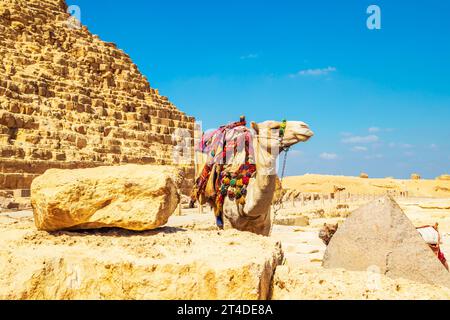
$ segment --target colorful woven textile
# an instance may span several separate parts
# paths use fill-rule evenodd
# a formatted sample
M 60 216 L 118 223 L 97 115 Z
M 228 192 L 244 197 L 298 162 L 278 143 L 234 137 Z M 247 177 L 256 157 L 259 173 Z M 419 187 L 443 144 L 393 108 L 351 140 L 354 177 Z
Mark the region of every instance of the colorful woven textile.
M 242 121 L 223 126 L 212 132 L 205 134 L 200 142 L 196 147 L 196 151 L 207 154 L 207 160 L 200 175 L 197 179 L 192 194 L 192 202 L 199 201 L 201 204 L 208 203 L 213 207 L 216 217 L 222 218 L 223 210 L 223 204 L 226 197 L 244 206 L 247 192 L 247 188 L 251 178 L 256 174 L 256 165 L 254 159 L 254 151 L 252 141 L 252 134 L 251 130 L 247 128 L 245 120 L 241 119 Z
M 214 131 L 204 134 L 199 144 L 195 149 L 196 152 L 201 152 L 208 155 L 207 164 L 211 165 L 214 164 L 224 164 L 229 165 L 232 161 L 234 156 L 243 152 L 245 147 L 245 154 L 249 157 L 248 161 L 253 162 L 253 156 L 252 135 L 250 129 L 247 128 L 245 120 L 224 126 Z

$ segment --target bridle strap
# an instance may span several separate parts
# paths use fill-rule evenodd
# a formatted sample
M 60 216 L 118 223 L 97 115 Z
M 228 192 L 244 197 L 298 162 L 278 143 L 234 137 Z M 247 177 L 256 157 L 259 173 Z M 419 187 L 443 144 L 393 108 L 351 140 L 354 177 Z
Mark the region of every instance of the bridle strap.
M 279 130 L 279 137 L 266 136 L 262 136 L 258 134 L 256 136 L 257 139 L 262 138 L 274 140 L 278 140 L 278 141 L 280 145 L 280 153 L 283 152 L 288 152 L 290 148 L 289 146 L 284 145 L 283 141 L 284 139 L 285 134 L 287 125 L 287 120 L 282 120 L 282 122 L 281 126 Z

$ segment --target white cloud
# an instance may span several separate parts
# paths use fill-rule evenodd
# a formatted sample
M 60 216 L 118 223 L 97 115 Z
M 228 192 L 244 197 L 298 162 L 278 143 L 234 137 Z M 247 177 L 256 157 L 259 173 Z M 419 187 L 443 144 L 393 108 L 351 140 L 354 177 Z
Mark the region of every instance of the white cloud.
M 432 144 L 428 147 L 433 150 L 434 150 L 438 149 L 438 145 L 433 143 L 434 144 Z
M 320 153 L 320 158 L 324 160 L 336 160 L 338 157 L 338 155 L 334 153 L 329 153 L 325 152 L 321 154 Z
M 414 148 L 414 145 L 406 143 L 398 143 L 392 142 L 387 145 L 391 148 L 411 149 Z
M 375 126 L 368 128 L 368 132 L 370 133 L 387 132 L 391 132 L 395 130 L 392 128 L 382 128 Z
M 369 160 L 378 159 L 382 159 L 384 156 L 381 154 L 377 154 L 373 155 L 365 156 L 365 159 Z
M 320 76 L 327 75 L 331 73 L 335 72 L 338 70 L 334 67 L 329 67 L 325 68 L 309 69 L 301 70 L 295 74 L 291 74 L 290 77 L 295 78 L 293 77 L 304 76 Z
M 349 137 L 353 135 L 352 133 L 348 132 L 341 132 L 340 135 L 344 137 Z
M 240 57 L 241 60 L 254 59 L 260 58 L 259 57 L 259 55 L 254 53 L 250 53 L 252 54 L 245 55 Z
M 384 143 L 380 142 L 378 143 L 374 143 L 372 146 L 373 149 L 379 149 L 383 147 L 384 145 Z
M 356 146 L 351 149 L 351 150 L 355 152 L 364 152 L 368 151 L 368 148 L 363 146 Z
M 370 135 L 366 136 L 352 136 L 342 139 L 342 143 L 349 144 L 365 144 L 377 142 L 379 141 L 379 137 L 375 135 Z

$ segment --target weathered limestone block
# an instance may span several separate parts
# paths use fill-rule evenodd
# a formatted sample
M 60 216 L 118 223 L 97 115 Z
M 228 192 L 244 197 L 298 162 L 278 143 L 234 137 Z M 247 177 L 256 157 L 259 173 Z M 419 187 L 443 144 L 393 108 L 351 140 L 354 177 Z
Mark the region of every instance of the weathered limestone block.
M 155 229 L 167 223 L 169 217 L 175 210 L 179 202 L 178 186 L 181 181 L 180 169 L 171 167 L 127 165 L 123 166 L 103 167 L 87 169 L 67 170 L 51 169 L 33 181 L 31 188 L 31 201 L 33 207 L 36 227 L 40 230 L 52 231 L 66 229 L 88 229 L 108 227 L 116 227 L 138 231 Z
M 280 244 L 270 239 L 249 233 L 243 233 L 233 230 L 223 232 L 182 230 L 177 228 L 166 227 L 158 230 L 135 233 L 124 230 L 115 230 L 87 233 L 60 232 L 51 234 L 34 230 L 31 218 L 11 219 L 0 216 L 0 299 L 48 299 L 52 300 L 99 299 L 133 299 L 137 300 L 160 299 L 171 299 L 253 300 L 270 298 L 271 280 L 277 266 L 281 264 L 283 255 Z

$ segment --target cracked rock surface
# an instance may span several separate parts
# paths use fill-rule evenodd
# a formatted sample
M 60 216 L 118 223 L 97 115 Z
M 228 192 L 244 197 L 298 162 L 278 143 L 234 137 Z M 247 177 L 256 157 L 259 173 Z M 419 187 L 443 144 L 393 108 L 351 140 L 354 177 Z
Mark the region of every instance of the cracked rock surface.
M 167 227 L 145 232 L 135 232 L 118 229 L 112 229 L 72 232 L 56 232 L 50 233 L 36 230 L 30 212 L 20 215 L 16 214 L 0 215 L 0 299 L 49 299 L 53 300 L 92 299 L 129 299 L 133 300 L 160 299 L 187 299 L 250 300 L 270 298 L 271 281 L 276 267 L 281 263 L 283 255 L 280 243 L 264 237 L 232 230 L 226 231 L 198 231 L 175 227 Z

